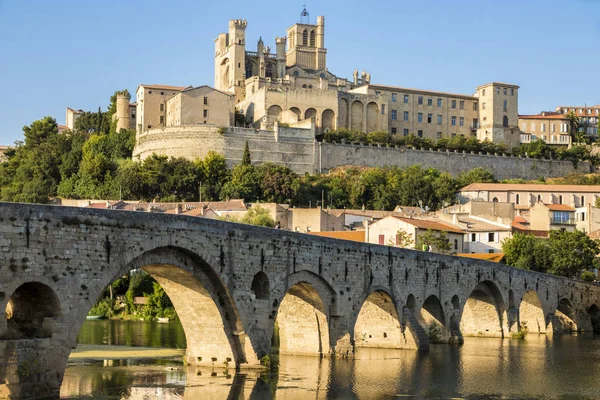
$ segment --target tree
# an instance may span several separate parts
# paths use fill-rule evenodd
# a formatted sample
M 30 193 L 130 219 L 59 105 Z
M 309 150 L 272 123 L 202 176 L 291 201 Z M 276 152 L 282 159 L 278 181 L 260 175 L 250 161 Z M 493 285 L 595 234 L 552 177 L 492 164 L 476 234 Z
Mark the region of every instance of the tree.
M 245 145 L 242 158 L 241 165 L 246 166 L 251 165 L 251 159 L 248 142 L 247 140 L 245 143 Z
M 195 164 L 198 170 L 198 175 L 199 179 L 202 183 L 202 199 L 206 201 L 214 201 L 218 200 L 223 187 L 227 183 L 230 178 L 230 172 L 227 168 L 225 158 L 219 154 L 213 151 L 209 151 L 205 158 L 196 160 Z
M 496 182 L 493 173 L 489 171 L 482 168 L 476 168 L 467 172 L 463 172 L 458 175 L 456 179 L 458 188 L 462 188 L 469 185 L 473 183 L 491 183 Z
M 268 210 L 258 205 L 254 205 L 245 214 L 240 221 L 242 223 L 260 226 L 269 227 L 275 227 L 275 222 L 271 216 Z
M 569 133 L 571 136 L 573 141 L 576 141 L 577 137 L 576 138 L 576 133 L 579 131 L 581 119 L 572 111 L 569 111 L 566 116 L 569 126 Z
M 551 254 L 551 267 L 549 272 L 555 275 L 570 277 L 578 276 L 584 270 L 598 267 L 598 261 L 596 256 L 600 251 L 600 247 L 597 241 L 593 240 L 582 232 L 578 231 L 569 232 L 567 231 L 551 230 L 549 236 L 548 243 Z
M 505 260 L 506 264 L 517 268 L 541 272 L 547 272 L 550 267 L 550 250 L 545 239 L 538 238 L 531 234 L 516 232 L 512 238 L 506 239 L 502 242 L 502 248 L 505 255 Z
M 273 164 L 271 163 L 266 163 L 256 167 L 256 174 L 259 182 L 262 195 L 262 201 L 280 203 L 288 203 L 295 195 L 295 181 L 297 178 L 296 174 L 287 167 Z
M 115 93 L 110 97 L 110 101 L 107 112 L 112 119 L 112 115 L 116 113 L 116 105 L 117 95 L 122 94 L 131 97 L 130 92 L 126 89 L 122 90 L 113 92 Z
M 449 253 L 452 247 L 449 241 L 446 231 L 436 231 L 428 229 L 425 233 L 417 237 L 417 244 L 416 248 L 419 249 L 424 245 L 430 246 L 434 252 L 445 254 Z
M 401 229 L 397 231 L 395 238 L 395 243 L 391 238 L 388 245 L 401 248 L 409 248 L 414 245 L 414 241 L 411 235 L 405 231 Z

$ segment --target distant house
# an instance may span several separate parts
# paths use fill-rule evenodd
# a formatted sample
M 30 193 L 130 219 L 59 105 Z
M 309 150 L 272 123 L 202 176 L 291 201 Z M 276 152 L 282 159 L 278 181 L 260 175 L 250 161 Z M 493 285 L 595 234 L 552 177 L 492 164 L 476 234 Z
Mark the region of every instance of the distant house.
M 441 232 L 446 232 L 451 248 L 450 253 L 462 253 L 465 251 L 464 246 L 464 232 L 460 229 L 444 223 L 429 220 L 406 218 L 393 216 L 389 216 L 373 223 L 368 226 L 366 235 L 369 243 L 384 245 L 399 245 L 398 240 L 397 233 L 402 230 L 409 234 L 413 242 L 413 247 L 418 245 L 420 241 L 420 237 L 428 231 Z M 437 251 L 434 247 L 433 251 Z
M 575 231 L 576 226 L 575 213 L 575 208 L 564 204 L 545 204 L 541 202 L 537 202 L 529 211 L 529 225 L 531 230 L 536 231 L 565 230 L 570 232 Z

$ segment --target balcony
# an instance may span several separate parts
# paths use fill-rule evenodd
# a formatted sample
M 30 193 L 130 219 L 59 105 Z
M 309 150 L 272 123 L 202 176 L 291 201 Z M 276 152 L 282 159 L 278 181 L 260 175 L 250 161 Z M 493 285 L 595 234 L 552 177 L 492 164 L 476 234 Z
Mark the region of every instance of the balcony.
M 574 218 L 551 218 L 550 223 L 552 225 L 576 225 L 576 219 Z

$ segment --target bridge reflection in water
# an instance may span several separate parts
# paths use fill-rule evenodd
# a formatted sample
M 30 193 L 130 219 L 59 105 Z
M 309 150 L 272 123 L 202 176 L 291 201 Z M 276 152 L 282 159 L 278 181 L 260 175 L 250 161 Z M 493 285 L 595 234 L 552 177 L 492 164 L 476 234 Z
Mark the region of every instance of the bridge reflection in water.
M 220 368 L 206 368 L 173 364 L 158 364 L 134 366 L 119 366 L 117 362 L 101 365 L 71 365 L 67 368 L 60 395 L 69 398 L 106 395 L 126 399 L 160 398 L 168 399 L 267 399 L 384 398 L 400 395 L 434 398 L 465 397 L 558 398 L 570 395 L 580 398 L 594 398 L 600 389 L 600 382 L 596 377 L 600 370 L 600 341 L 589 337 L 564 336 L 552 338 L 530 334 L 524 341 L 489 338 L 482 339 L 466 338 L 464 346 L 434 345 L 428 353 L 385 349 L 358 348 L 355 360 L 301 356 L 281 355 L 279 371 L 269 374 L 250 372 L 237 373 Z

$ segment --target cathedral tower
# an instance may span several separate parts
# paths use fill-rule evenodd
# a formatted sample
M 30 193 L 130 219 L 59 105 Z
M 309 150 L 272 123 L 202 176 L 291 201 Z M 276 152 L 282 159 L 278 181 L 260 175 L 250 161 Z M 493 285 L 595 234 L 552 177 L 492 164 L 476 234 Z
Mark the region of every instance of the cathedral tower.
M 244 73 L 245 59 L 245 32 L 247 25 L 247 20 L 231 20 L 229 23 L 229 34 L 221 33 L 215 41 L 215 88 L 224 92 L 235 94 L 237 102 L 244 98 L 245 71 Z
M 304 9 L 302 13 L 302 22 L 294 25 L 287 30 L 287 36 L 289 40 L 289 46 L 286 54 L 287 58 L 287 66 L 290 67 L 296 65 L 302 68 L 315 70 L 326 68 L 326 55 L 327 51 L 324 46 L 325 41 L 324 36 L 325 20 L 323 16 L 318 16 L 316 25 L 310 24 L 308 12 Z

